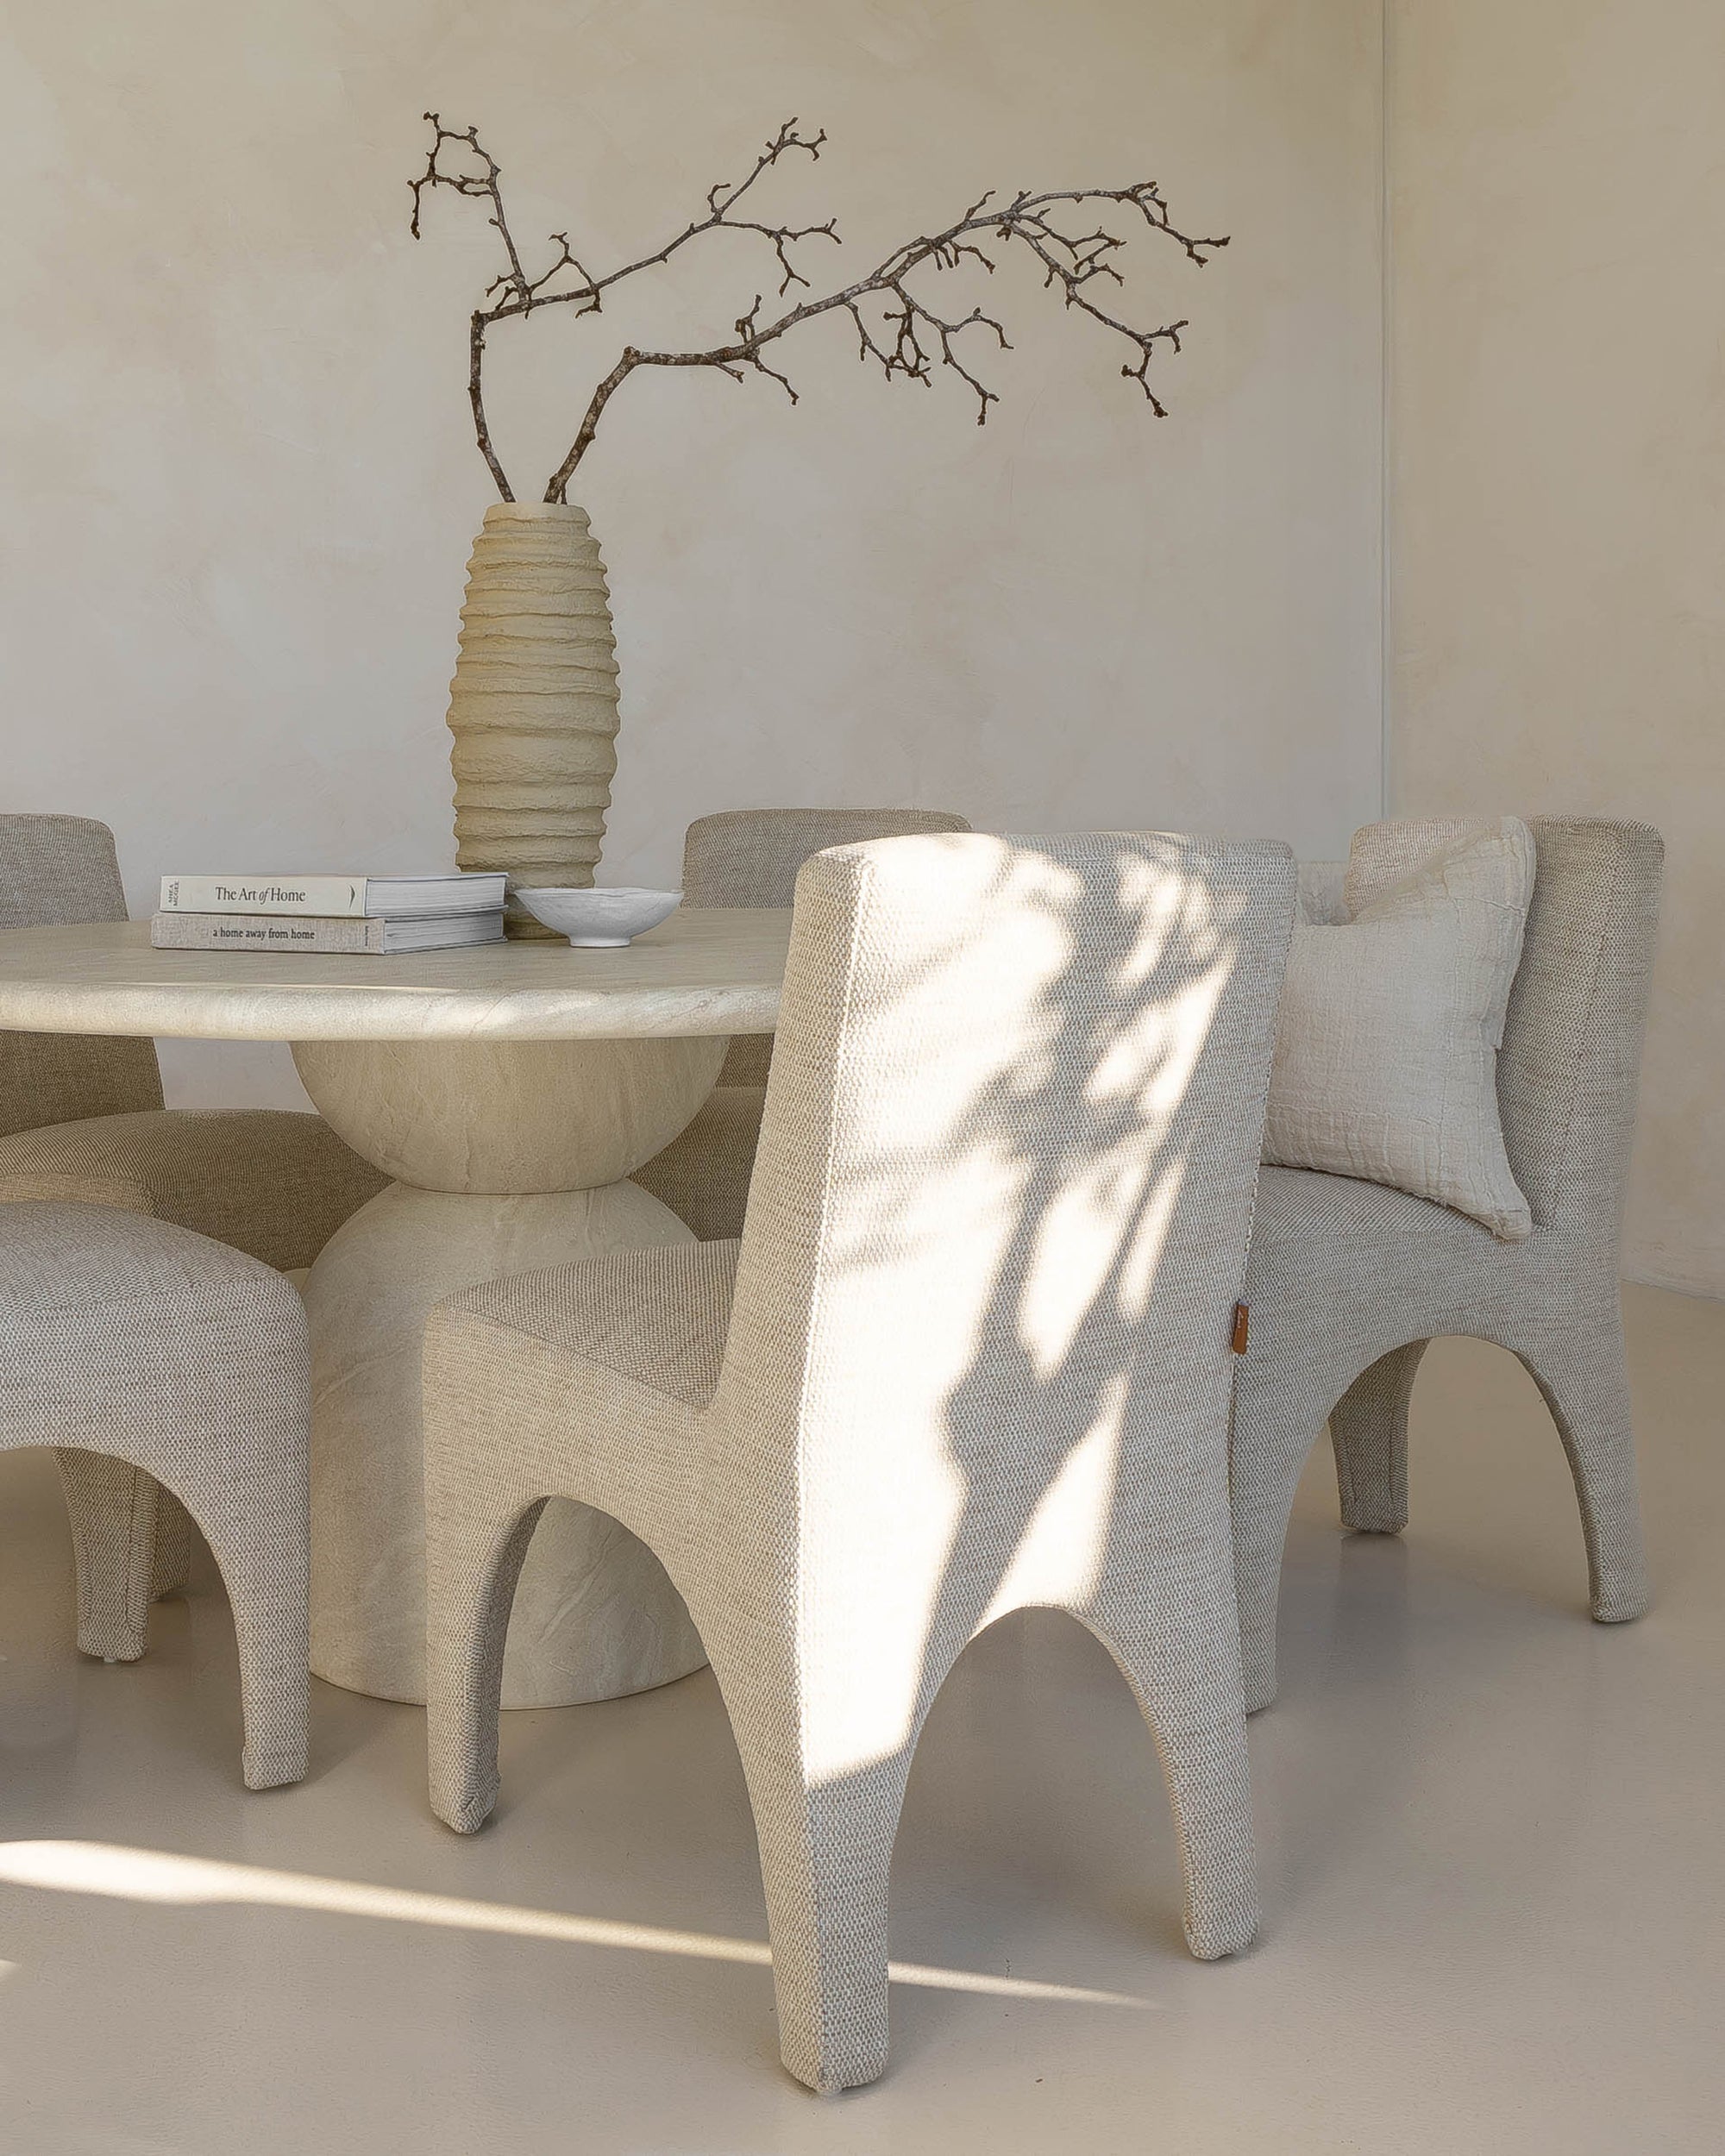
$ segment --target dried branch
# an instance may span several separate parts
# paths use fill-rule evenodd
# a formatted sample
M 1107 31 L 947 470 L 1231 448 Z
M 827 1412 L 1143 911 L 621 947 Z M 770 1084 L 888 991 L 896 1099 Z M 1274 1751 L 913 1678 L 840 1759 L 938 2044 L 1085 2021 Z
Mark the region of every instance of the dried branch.
M 1070 235 L 1053 221 L 1061 210 L 1095 200 L 1136 209 L 1150 228 L 1176 242 L 1188 260 L 1201 268 L 1228 239 L 1191 236 L 1175 226 L 1157 184 L 1144 181 L 1126 188 L 1052 191 L 1034 196 L 1022 191 L 1004 206 L 991 208 L 992 194 L 981 197 L 951 227 L 904 244 L 868 276 L 820 299 L 804 302 L 764 326 L 758 323 L 758 306 L 737 324 L 736 342 L 702 352 L 659 353 L 629 348 L 596 390 L 569 453 L 546 487 L 547 502 L 563 500 L 569 479 L 592 442 L 608 400 L 637 367 L 712 367 L 736 376 L 744 367 L 771 374 L 795 397 L 790 383 L 760 360 L 762 349 L 806 322 L 841 309 L 850 315 L 859 336 L 860 357 L 879 362 L 888 379 L 898 374 L 928 385 L 938 364 L 954 371 L 978 398 L 978 425 L 998 398 L 960 359 L 956 341 L 968 329 L 992 331 L 1000 348 L 1011 349 L 1003 324 L 978 307 L 955 322 L 937 316 L 908 288 L 906 279 L 926 265 L 945 271 L 973 259 L 992 274 L 996 261 L 982 241 L 1022 242 L 1043 265 L 1044 285 L 1058 285 L 1065 300 L 1131 342 L 1138 355 L 1120 373 L 1138 382 L 1157 417 L 1167 416 L 1147 379 L 1157 346 L 1166 343 L 1177 352 L 1185 319 L 1141 330 L 1108 313 L 1085 290 L 1098 278 L 1124 283 L 1110 258 L 1124 242 L 1104 231 Z M 882 342 L 870 329 L 861 303 L 875 297 L 886 302 Z
M 486 198 L 491 205 L 490 222 L 501 235 L 508 261 L 508 270 L 487 289 L 486 300 L 500 291 L 521 309 L 531 304 L 536 286 L 528 277 L 507 220 L 500 191 L 500 166 L 479 141 L 476 125 L 464 131 L 448 128 L 436 112 L 423 115 L 435 128 L 424 172 L 410 184 L 414 203 L 409 231 L 416 241 L 420 238 L 423 191 L 443 185 L 465 197 Z M 470 316 L 468 392 L 479 446 L 504 501 L 515 498 L 491 439 L 484 405 L 482 380 L 486 329 L 499 316 L 498 307 L 480 307 Z M 441 157 L 446 143 L 460 144 L 469 149 L 483 168 L 479 173 L 445 169 Z M 562 240 L 563 255 L 570 260 L 567 239 Z
M 678 250 L 699 235 L 719 229 L 757 234 L 771 242 L 781 270 L 780 296 L 808 281 L 795 267 L 787 248 L 819 236 L 839 242 L 834 220 L 801 229 L 733 216 L 734 208 L 765 172 L 792 151 L 803 151 L 817 160 L 826 134 L 802 136 L 793 116 L 764 147 L 747 176 L 736 185 L 720 181 L 707 191 L 707 216 L 692 222 L 658 250 L 599 277 L 591 275 L 574 253 L 566 231 L 550 235 L 560 251 L 538 278 L 529 278 L 505 210 L 500 185 L 501 167 L 478 139 L 476 125 L 465 130 L 448 128 L 435 111 L 423 115 L 434 130 L 424 172 L 410 184 L 414 203 L 409 231 L 419 239 L 424 190 L 442 185 L 461 195 L 488 200 L 491 222 L 503 238 L 507 269 L 491 284 L 470 319 L 468 391 L 479 445 L 504 500 L 515 499 L 491 441 L 484 409 L 482 381 L 486 332 L 496 323 L 549 305 L 574 304 L 580 315 L 601 311 L 603 292 L 630 276 L 667 262 Z M 481 169 L 476 172 L 446 166 L 442 155 L 447 144 L 471 153 Z M 555 291 L 546 289 L 567 269 L 580 280 Z
M 1176 228 L 1155 182 L 1122 188 L 1019 192 L 1000 208 L 987 193 L 945 230 L 906 242 L 867 276 L 822 298 L 806 300 L 762 324 L 761 295 L 734 325 L 734 342 L 702 351 L 658 354 L 628 346 L 595 391 L 570 450 L 546 486 L 544 500 L 560 502 L 613 393 L 639 367 L 706 367 L 741 381 L 748 370 L 765 375 L 798 400 L 790 379 L 761 357 L 763 349 L 801 323 L 838 310 L 848 313 L 859 337 L 859 357 L 881 365 L 884 373 L 931 385 L 938 367 L 955 373 L 977 398 L 979 426 L 998 397 L 966 363 L 958 342 L 969 330 L 994 334 L 999 349 L 1012 348 L 1002 323 L 977 306 L 955 320 L 937 314 L 906 282 L 925 266 L 939 273 L 973 260 L 992 274 L 996 262 L 987 244 L 1021 243 L 1041 265 L 1044 287 L 1059 287 L 1063 300 L 1128 342 L 1137 356 L 1120 371 L 1139 384 L 1157 417 L 1166 414 L 1148 379 L 1157 346 L 1180 350 L 1184 319 L 1143 330 L 1109 311 L 1090 292 L 1099 280 L 1124 281 L 1113 259 L 1125 242 L 1104 229 L 1069 233 L 1062 213 L 1093 201 L 1137 211 L 1148 228 L 1174 242 L 1200 268 L 1228 239 L 1193 237 Z M 604 293 L 628 277 L 665 263 L 696 237 L 718 230 L 750 233 L 770 242 L 780 270 L 779 298 L 798 285 L 812 289 L 788 250 L 813 238 L 839 241 L 835 221 L 800 228 L 735 216 L 737 205 L 767 171 L 794 150 L 818 159 L 826 135 L 802 135 L 794 118 L 784 122 L 739 184 L 718 183 L 706 193 L 707 216 L 693 221 L 656 251 L 597 277 L 574 254 L 566 232 L 550 235 L 559 250 L 542 274 L 530 279 L 504 210 L 499 165 L 478 140 L 476 128 L 456 131 L 428 112 L 434 131 L 424 173 L 411 184 L 415 204 L 410 230 L 418 238 L 423 191 L 441 185 L 488 202 L 507 264 L 471 317 L 469 392 L 480 448 L 505 500 L 514 498 L 489 438 L 481 392 L 486 333 L 494 323 L 548 306 L 573 304 L 580 315 L 601 312 Z M 473 154 L 478 170 L 444 164 L 446 144 Z M 874 328 L 863 309 L 870 300 L 881 303 Z M 567 271 L 576 279 L 549 288 Z

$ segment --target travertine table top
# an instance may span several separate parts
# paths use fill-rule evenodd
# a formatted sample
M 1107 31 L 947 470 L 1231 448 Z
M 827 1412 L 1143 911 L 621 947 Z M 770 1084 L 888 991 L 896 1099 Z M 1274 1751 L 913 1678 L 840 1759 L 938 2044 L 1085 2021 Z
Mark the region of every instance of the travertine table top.
M 288 1041 L 338 1040 L 643 1038 L 760 1033 L 775 1030 L 791 924 L 790 911 L 684 908 L 624 950 L 580 950 L 561 943 L 524 942 L 398 956 L 323 956 L 154 950 L 146 922 L 14 930 L 0 933 L 0 1030 L 78 1034 Z

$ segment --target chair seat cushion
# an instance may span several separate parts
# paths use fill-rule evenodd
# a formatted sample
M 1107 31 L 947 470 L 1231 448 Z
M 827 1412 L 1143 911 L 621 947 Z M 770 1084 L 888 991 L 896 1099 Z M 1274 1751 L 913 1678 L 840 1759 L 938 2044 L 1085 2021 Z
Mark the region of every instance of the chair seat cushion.
M 210 1238 L 135 1212 L 85 1202 L 12 1204 L 0 1217 L 0 1334 L 15 1343 L 21 1334 L 136 1309 L 159 1325 L 173 1307 L 288 1293 L 273 1268 Z
M 1511 1310 L 1521 1291 L 1530 1245 L 1503 1244 L 1480 1223 L 1448 1208 L 1375 1182 L 1316 1171 L 1265 1167 L 1260 1174 L 1245 1293 L 1254 1344 L 1285 1335 L 1332 1344 L 1345 1358 L 1351 1346 L 1386 1329 L 1405 1339 L 1472 1327 L 1500 1304 Z
M 213 1240 L 138 1213 L 82 1203 L 18 1202 L 0 1208 L 0 1449 L 34 1445 L 71 1447 L 126 1462 L 166 1482 L 195 1512 L 212 1489 L 229 1492 L 258 1465 L 235 1421 L 236 1399 L 265 1400 L 273 1452 L 298 1444 L 303 1475 L 307 1353 L 304 1305 L 276 1269 Z M 100 1564 L 132 1571 L 128 1519 L 123 1511 L 98 1545 Z M 87 1535 L 104 1527 L 73 1513 L 86 1569 L 92 1559 Z
M 461 1291 L 440 1306 L 540 1341 L 572 1360 L 607 1370 L 691 1408 L 705 1409 L 717 1388 L 729 1326 L 739 1244 L 732 1240 L 649 1248 L 517 1275 Z
M 59 1124 L 0 1138 L 0 1200 L 76 1198 L 149 1213 L 232 1246 L 282 1270 L 309 1264 L 336 1228 L 389 1180 L 355 1153 L 316 1114 L 269 1110 L 198 1112 L 160 1109 Z

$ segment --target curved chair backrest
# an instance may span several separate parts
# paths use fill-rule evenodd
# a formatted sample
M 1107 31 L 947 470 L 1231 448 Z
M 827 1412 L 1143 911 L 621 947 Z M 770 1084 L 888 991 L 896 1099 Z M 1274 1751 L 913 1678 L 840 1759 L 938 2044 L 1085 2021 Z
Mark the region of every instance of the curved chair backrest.
M 1498 1062 L 1498 1093 L 1507 1156 L 1538 1227 L 1563 1226 L 1614 1239 L 1621 1227 L 1658 921 L 1664 849 L 1659 832 L 1642 824 L 1583 818 L 1528 818 L 1537 849 L 1535 885 Z M 1432 819 L 1368 828 L 1355 836 L 1354 868 L 1380 850 L 1410 866 L 1409 852 L 1433 853 L 1470 826 L 1466 819 Z
M 701 907 L 786 908 L 791 906 L 798 874 L 807 859 L 825 849 L 900 836 L 969 831 L 968 820 L 951 812 L 912 809 L 746 809 L 715 813 L 692 822 L 686 833 L 682 875 L 685 902 Z M 765 1085 L 771 1058 L 771 1036 L 753 1036 L 734 1040 L 718 1081 L 721 1086 Z
M 800 874 L 783 1002 L 716 1410 L 737 1401 L 796 1485 L 801 1540 L 842 1535 L 890 1566 L 895 1541 L 949 1532 L 957 1490 L 962 1522 L 944 1568 L 948 1579 L 999 1580 L 1024 1544 L 1031 1514 L 1076 1460 L 1082 1514 L 1150 1429 L 1170 1462 L 1226 1433 L 1232 1311 L 1244 1276 L 1275 1025 L 1293 908 L 1294 862 L 1286 847 L 1137 835 L 908 837 L 821 853 Z M 960 1592 L 958 1645 L 978 1619 Z
M 1308 925 L 1337 925 L 1346 924 L 1350 918 L 1346 906 L 1345 888 L 1347 868 L 1346 862 L 1315 861 L 1298 863 L 1295 922 Z
M 143 1040 L 0 1032 L 0 1136 L 87 1118 L 162 1107 L 163 1095 L 154 1043 Z M 0 814 L 0 930 L 126 919 L 126 904 L 111 833 L 104 824 L 90 819 L 47 814 Z
M 1529 818 L 1538 850 L 1536 879 L 1522 958 L 1510 1000 L 1499 1070 L 1500 1103 L 1510 1163 L 1539 1223 L 1567 1222 L 1615 1238 L 1621 1229 L 1659 910 L 1665 846 L 1659 832 L 1647 824 L 1588 818 Z
M 781 908 L 792 906 L 798 874 L 808 858 L 829 848 L 900 836 L 969 831 L 968 819 L 951 812 L 914 809 L 798 808 L 743 810 L 714 813 L 691 823 L 685 836 L 683 887 L 686 903 L 697 906 Z

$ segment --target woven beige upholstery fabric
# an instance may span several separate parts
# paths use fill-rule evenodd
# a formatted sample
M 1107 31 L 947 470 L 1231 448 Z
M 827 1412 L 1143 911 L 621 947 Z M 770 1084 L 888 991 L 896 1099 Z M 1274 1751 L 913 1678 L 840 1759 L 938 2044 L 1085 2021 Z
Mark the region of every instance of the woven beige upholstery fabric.
M 242 1767 L 248 1787 L 262 1789 L 303 1778 L 307 1751 L 309 1363 L 304 1309 L 294 1289 L 273 1269 L 203 1237 L 134 1213 L 85 1204 L 36 1202 L 13 1206 L 0 1240 L 0 1446 L 54 1445 L 74 1483 L 94 1460 L 122 1464 L 122 1474 L 94 1479 L 86 1503 L 72 1507 L 81 1622 L 124 1646 L 117 1660 L 141 1655 L 156 1570 L 159 1497 L 171 1489 L 204 1534 L 228 1588 L 238 1640 L 245 1733 Z M 123 1576 L 110 1561 L 115 1548 L 127 1549 L 132 1563 Z M 170 1538 L 181 1532 L 172 1515 L 164 1525 Z
M 686 831 L 683 867 L 684 901 L 699 907 L 784 908 L 792 906 L 800 869 L 816 852 L 888 837 L 969 832 L 970 825 L 963 816 L 946 811 L 873 807 L 756 809 L 719 812 L 695 820 Z
M 673 1143 L 633 1173 L 631 1179 L 666 1205 L 702 1240 L 735 1238 L 742 1233 L 766 1094 L 764 1075 L 761 1081 L 720 1084 L 704 1103 L 692 1122 Z M 746 1068 L 769 1062 L 771 1036 L 733 1038 L 724 1069 L 739 1059 Z
M 1347 921 L 1345 890 L 1347 865 L 1346 862 L 1311 862 L 1298 864 L 1295 918 L 1296 925 L 1335 925 Z
M 1496 825 L 1456 827 L 1440 836 L 1429 826 L 1375 826 L 1356 836 L 1346 889 L 1346 923 L 1295 927 L 1280 1020 L 1265 1142 L 1265 1161 L 1377 1181 L 1462 1211 L 1507 1241 L 1526 1238 L 1532 1216 L 1509 1169 L 1500 1123 L 1495 1068 L 1534 879 L 1534 844 L 1525 824 L 1507 818 Z
M 434 1312 L 424 1348 L 430 1762 L 434 1807 L 454 1827 L 477 1829 L 495 1800 L 499 1671 L 511 1595 L 540 1502 L 572 1495 L 616 1517 L 658 1554 L 696 1619 L 736 1731 L 756 1819 L 787 2067 L 823 2091 L 871 2080 L 887 2059 L 887 1872 L 912 1750 L 937 1689 L 968 1640 L 1010 1608 L 1049 1604 L 1073 1611 L 1113 1652 L 1158 1739 L 1180 1833 L 1189 1943 L 1202 1958 L 1233 1952 L 1253 1935 L 1256 1903 L 1226 1477 L 1232 1312 L 1243 1275 L 1295 874 L 1286 849 L 1145 836 L 1010 839 L 903 837 L 822 852 L 803 868 L 749 1220 L 741 1240 L 641 1251 L 466 1290 Z
M 696 820 L 686 832 L 683 871 L 685 901 L 698 906 L 779 908 L 790 906 L 797 875 L 805 861 L 826 848 L 897 836 L 969 831 L 968 820 L 951 812 L 907 809 L 815 809 L 727 811 Z M 703 1241 L 741 1235 L 771 1056 L 772 1035 L 737 1037 L 731 1044 L 717 1090 L 681 1136 L 631 1178 L 670 1207 Z
M 309 1265 L 339 1225 L 389 1181 L 354 1151 L 316 1114 L 275 1110 L 159 1111 L 61 1123 L 0 1139 L 0 1200 L 29 1194 L 41 1177 L 59 1178 L 66 1195 L 84 1181 L 95 1202 L 122 1202 L 102 1193 L 104 1184 L 116 1185 L 137 1194 L 131 1209 L 145 1211 L 221 1241 L 283 1271 Z
M 162 1108 L 163 1096 L 154 1043 L 142 1040 L 0 1032 L 0 1135 L 34 1128 L 40 1124 Z M 111 831 L 91 819 L 53 815 L 0 814 L 0 930 L 126 918 L 126 905 Z
M 1255 1710 L 1274 1697 L 1276 1605 L 1283 1547 L 1296 1483 L 1311 1445 L 1329 1418 L 1346 1525 L 1358 1531 L 1398 1532 L 1407 1521 L 1407 1416 L 1414 1374 L 1429 1338 L 1455 1333 L 1493 1340 L 1516 1354 L 1536 1380 L 1552 1411 L 1578 1489 L 1588 1554 L 1592 1614 L 1603 1623 L 1636 1618 L 1648 1602 L 1617 1284 L 1621 1222 L 1664 853 L 1658 833 L 1641 824 L 1552 818 L 1532 822 L 1539 869 L 1497 1070 L 1508 1157 L 1534 1215 L 1529 1239 L 1508 1245 L 1461 1214 L 1364 1181 L 1270 1167 L 1262 1175 L 1249 1278 L 1250 1344 L 1237 1376 L 1233 1452 L 1234 1525 L 1248 1705 Z
M 166 1111 L 153 1042 L 0 1032 L 0 1200 L 72 1200 L 155 1215 L 211 1237 L 284 1270 L 309 1265 L 335 1230 L 388 1181 L 313 1114 L 270 1111 L 208 1112 Z M 127 1608 L 128 1584 L 147 1562 L 161 1593 L 183 1585 L 189 1548 L 186 1525 L 172 1498 L 135 1502 L 133 1468 L 95 1457 L 60 1463 L 87 1582 L 105 1564 L 112 1572 L 111 1590 L 89 1593 L 81 1605 L 80 1646 L 109 1660 L 135 1654 L 134 1633 L 112 1614 Z M 111 831 L 91 819 L 49 815 L 0 815 L 0 927 L 16 928 L 126 918 L 126 904 Z M 150 1539 L 146 1531 L 152 1518 L 168 1523 Z
M 630 1178 L 665 1204 L 703 1241 L 735 1239 L 742 1231 L 766 1097 L 765 1084 L 721 1085 L 711 1094 L 684 1132 Z

